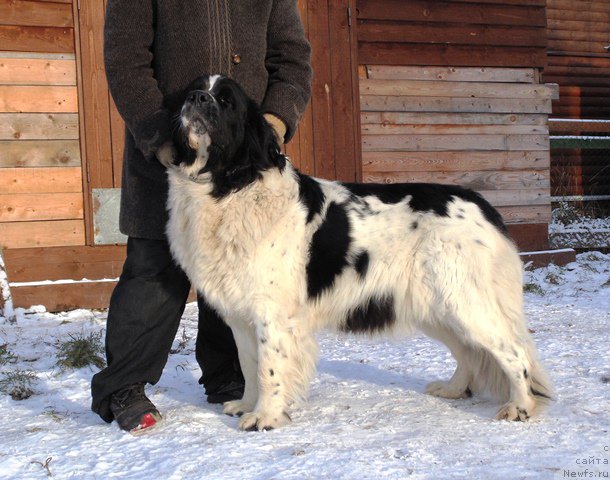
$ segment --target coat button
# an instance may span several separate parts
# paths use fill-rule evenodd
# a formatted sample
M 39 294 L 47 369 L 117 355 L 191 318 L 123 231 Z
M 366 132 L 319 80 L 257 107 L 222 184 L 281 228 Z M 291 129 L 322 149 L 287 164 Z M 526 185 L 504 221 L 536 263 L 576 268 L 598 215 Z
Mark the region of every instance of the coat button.
M 238 53 L 236 53 L 232 55 L 232 60 L 233 64 L 237 65 L 240 64 L 242 59 L 240 54 Z

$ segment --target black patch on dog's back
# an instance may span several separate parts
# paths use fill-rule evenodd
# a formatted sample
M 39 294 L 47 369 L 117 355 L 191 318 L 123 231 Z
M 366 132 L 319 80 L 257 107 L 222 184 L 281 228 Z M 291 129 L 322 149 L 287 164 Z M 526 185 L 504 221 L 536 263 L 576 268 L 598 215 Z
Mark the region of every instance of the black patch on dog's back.
M 319 183 L 314 179 L 297 171 L 297 178 L 299 185 L 299 201 L 308 208 L 307 223 L 311 222 L 316 214 L 320 214 L 325 198 Z
M 325 289 L 330 288 L 333 284 L 335 279 L 348 264 L 347 255 L 350 244 L 350 226 L 348 217 L 344 207 L 332 201 L 328 208 L 324 221 L 313 236 L 310 248 L 310 258 L 306 270 L 307 277 L 308 295 L 311 299 L 321 295 Z
M 355 261 L 354 266 L 355 269 L 362 279 L 365 277 L 368 270 L 370 258 L 368 252 L 365 250 L 358 255 Z
M 481 195 L 472 190 L 457 186 L 450 185 L 418 183 L 384 184 L 367 184 L 346 183 L 342 184 L 353 194 L 361 197 L 374 196 L 384 203 L 389 204 L 396 204 L 410 196 L 409 207 L 415 212 L 433 212 L 439 216 L 448 216 L 448 204 L 456 197 L 477 205 L 486 219 L 502 233 L 507 236 L 507 230 L 501 216 L 494 207 L 489 204 Z
M 371 333 L 380 332 L 392 326 L 395 322 L 396 318 L 394 308 L 394 302 L 392 296 L 385 296 L 381 298 L 372 298 L 366 303 L 349 312 L 342 328 L 343 331 L 354 333 Z

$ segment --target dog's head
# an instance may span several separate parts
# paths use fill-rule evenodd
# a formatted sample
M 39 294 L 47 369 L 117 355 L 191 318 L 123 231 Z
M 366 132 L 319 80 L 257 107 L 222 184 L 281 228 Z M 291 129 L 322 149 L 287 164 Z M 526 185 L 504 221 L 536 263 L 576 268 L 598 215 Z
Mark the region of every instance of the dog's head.
M 228 78 L 216 75 L 198 77 L 188 88 L 186 98 L 180 112 L 180 141 L 183 150 L 179 160 L 179 168 L 195 180 L 205 175 L 213 182 L 213 196 L 220 197 L 240 189 L 259 179 L 264 171 L 273 168 L 284 169 L 285 159 L 281 152 L 272 128 L 263 117 L 257 105 L 236 82 Z

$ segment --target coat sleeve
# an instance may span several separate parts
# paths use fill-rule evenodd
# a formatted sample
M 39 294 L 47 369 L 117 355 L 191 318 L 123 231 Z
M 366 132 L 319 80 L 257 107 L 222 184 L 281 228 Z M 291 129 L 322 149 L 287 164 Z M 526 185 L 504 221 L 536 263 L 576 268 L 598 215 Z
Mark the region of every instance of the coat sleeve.
M 266 68 L 269 74 L 268 88 L 261 106 L 264 112 L 273 114 L 283 120 L 287 127 L 285 141 L 288 142 L 294 134 L 299 120 L 304 112 L 311 94 L 312 69 L 310 64 L 311 58 L 311 48 L 305 36 L 303 25 L 298 12 L 296 0 L 274 0 L 270 15 L 267 36 Z
M 155 34 L 154 27 L 155 21 L 154 0 L 108 0 L 107 4 L 104 35 L 104 59 L 109 88 L 118 110 L 135 140 L 137 146 L 145 156 L 150 156 L 164 143 L 171 139 L 170 114 L 163 106 L 163 96 L 154 77 L 152 48 Z

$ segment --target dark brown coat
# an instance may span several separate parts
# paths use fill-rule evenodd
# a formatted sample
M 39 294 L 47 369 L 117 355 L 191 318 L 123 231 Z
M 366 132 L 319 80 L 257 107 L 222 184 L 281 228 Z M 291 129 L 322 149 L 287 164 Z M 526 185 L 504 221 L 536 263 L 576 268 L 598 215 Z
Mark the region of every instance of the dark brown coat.
M 170 118 L 166 99 L 181 91 L 195 78 L 205 73 L 226 75 L 238 81 L 265 113 L 273 113 L 287 124 L 286 141 L 291 138 L 309 99 L 311 86 L 310 47 L 305 37 L 295 0 L 107 0 L 104 49 L 106 70 L 111 94 L 126 124 L 126 138 L 122 185 L 120 228 L 122 233 L 133 237 L 165 239 L 167 184 L 164 168 L 154 158 L 155 150 L 170 138 L 176 122 Z

